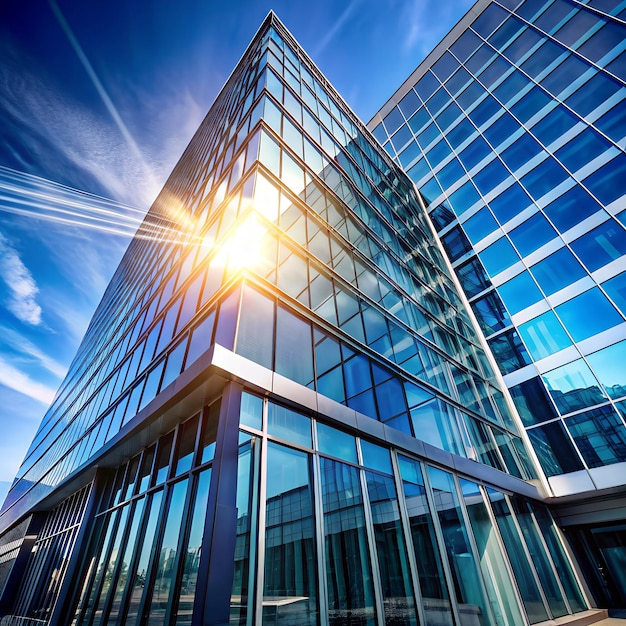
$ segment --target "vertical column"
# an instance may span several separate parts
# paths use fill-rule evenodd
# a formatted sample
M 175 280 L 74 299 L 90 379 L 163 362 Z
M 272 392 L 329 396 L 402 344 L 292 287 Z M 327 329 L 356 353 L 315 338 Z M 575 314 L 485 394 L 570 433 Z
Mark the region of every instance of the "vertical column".
M 237 511 L 236 504 L 238 448 L 238 430 L 240 414 L 242 386 L 233 382 L 226 386 L 222 397 L 211 481 L 197 583 L 197 600 L 195 604 L 192 622 L 193 626 L 215 626 L 229 624 L 230 597 L 234 573 L 234 557 L 236 536 Z

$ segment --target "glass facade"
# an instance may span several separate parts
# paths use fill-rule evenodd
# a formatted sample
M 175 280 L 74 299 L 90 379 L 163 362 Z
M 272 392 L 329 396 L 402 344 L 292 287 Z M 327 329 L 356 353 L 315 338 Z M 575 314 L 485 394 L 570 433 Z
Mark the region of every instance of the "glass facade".
M 624 3 L 558 0 L 480 0 L 425 60 L 367 125 L 392 158 L 402 165 L 421 193 L 433 223 L 512 396 L 553 496 L 585 494 L 579 502 L 614 487 L 623 499 L 626 471 L 626 432 L 624 351 L 626 306 L 622 289 L 626 255 L 626 208 L 623 181 L 626 164 L 625 82 L 626 34 Z
M 12 563 L 0 600 L 0 609 L 11 624 L 297 624 L 518 625 L 574 614 L 588 607 L 551 514 L 541 503 L 544 493 L 518 427 L 519 420 L 453 278 L 414 186 L 366 130 L 273 14 L 269 15 L 224 87 L 146 218 L 107 290 L 67 376 L 44 419 L 0 513 L 0 550 Z M 549 401 L 583 402 L 591 394 L 569 393 L 566 376 L 555 367 Z M 24 530 L 19 550 L 6 548 L 29 514 L 42 526 Z M 620 453 L 613 438 L 597 452 L 599 459 Z M 615 415 L 593 414 L 593 424 L 615 423 Z M 459 229 L 459 254 L 470 254 Z

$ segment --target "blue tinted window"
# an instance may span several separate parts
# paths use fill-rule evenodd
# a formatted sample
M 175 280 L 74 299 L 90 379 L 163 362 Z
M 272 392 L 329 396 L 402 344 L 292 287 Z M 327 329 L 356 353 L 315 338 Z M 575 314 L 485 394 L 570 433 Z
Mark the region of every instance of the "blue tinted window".
M 522 177 L 520 181 L 532 197 L 538 199 L 549 192 L 568 177 L 567 173 L 555 159 L 550 157 L 538 165 L 526 175 Z
M 509 13 L 497 5 L 490 5 L 472 24 L 472 28 L 485 39 L 508 17 Z
M 463 185 L 456 191 L 449 196 L 449 200 L 457 215 L 459 215 L 472 206 L 476 202 L 481 199 L 472 182 L 469 181 Z
M 616 305 L 622 312 L 626 312 L 626 271 L 603 283 L 602 286 Z
M 566 52 L 562 47 L 549 40 L 547 40 L 536 49 L 528 59 L 520 66 L 523 71 L 533 78 L 537 78 L 545 69 L 548 66 L 561 56 L 563 56 Z
M 504 328 L 510 324 L 510 318 L 501 300 L 496 292 L 492 292 L 473 302 L 472 307 L 483 332 L 488 335 Z
M 542 377 L 560 413 L 564 414 L 601 403 L 607 399 L 599 384 L 583 360 L 580 359 L 546 373 Z
M 557 414 L 547 394 L 545 387 L 539 378 L 533 378 L 510 388 L 511 395 L 524 425 L 529 426 L 555 418 Z
M 489 88 L 503 76 L 511 67 L 510 63 L 506 61 L 503 57 L 495 57 L 487 67 L 480 73 L 479 78 L 481 82 L 485 87 Z
M 618 399 L 626 395 L 626 371 L 624 367 L 626 363 L 626 340 L 603 349 L 588 356 L 587 359 L 595 374 L 609 396 L 614 399 Z
M 599 204 L 580 186 L 576 185 L 564 194 L 552 202 L 543 209 L 545 213 L 560 232 L 564 232 L 601 208 Z
M 434 123 L 432 123 L 424 129 L 417 137 L 418 142 L 423 150 L 429 145 L 436 139 L 440 137 L 441 135 Z
M 538 87 L 535 87 L 530 91 L 517 103 L 511 109 L 514 115 L 518 118 L 521 123 L 525 123 L 546 105 L 553 101 L 552 99 Z
M 408 126 L 404 125 L 392 136 L 391 140 L 397 153 L 406 145 L 406 143 L 412 139 L 412 134 Z
M 477 165 L 481 161 L 492 153 L 492 150 L 482 137 L 479 136 L 474 140 L 459 154 L 459 158 L 468 171 Z
M 593 271 L 614 260 L 626 254 L 626 233 L 623 227 L 612 219 L 610 219 L 605 222 L 593 230 L 582 237 L 574 241 L 571 245 L 573 250 L 589 270 Z
M 462 286 L 469 299 L 492 285 L 479 259 L 474 258 L 456 269 L 456 271 Z
M 521 126 L 516 121 L 507 111 L 488 127 L 483 130 L 483 134 L 492 146 L 496 147 L 504 141 L 510 138 Z
M 408 124 L 409 126 L 415 134 L 419 134 L 424 128 L 427 125 L 432 121 L 430 116 L 425 108 L 423 108 L 418 111 L 409 119 Z
M 568 88 L 575 81 L 586 72 L 590 71 L 591 67 L 588 63 L 582 60 L 578 57 L 571 54 L 563 61 L 546 77 L 541 82 L 543 87 L 552 93 L 553 95 L 558 96 L 563 90 Z
M 501 371 L 504 375 L 516 370 L 532 362 L 519 336 L 515 330 L 511 330 L 500 334 L 498 336 L 488 340 L 489 345 Z
M 513 171 L 515 171 L 523 166 L 529 161 L 540 153 L 542 149 L 538 142 L 529 134 L 525 133 L 509 147 L 501 153 L 501 157 L 505 164 Z
M 499 159 L 495 159 L 473 176 L 473 180 L 476 186 L 483 195 L 486 195 L 503 181 L 511 175 Z
M 606 406 L 578 414 L 564 421 L 577 445 L 585 461 L 589 467 L 599 467 L 623 461 L 626 459 L 626 428 L 613 408 Z
M 542 359 L 567 347 L 572 343 L 562 326 L 552 311 L 549 311 L 528 322 L 519 326 L 519 332 L 534 360 Z
M 479 37 L 471 31 L 467 31 L 455 41 L 450 48 L 453 53 L 461 62 L 465 62 L 469 57 L 482 43 Z
M 432 167 L 435 167 L 441 163 L 451 154 L 451 150 L 449 146 L 445 140 L 442 139 L 434 145 L 426 154 L 427 157 Z
M 530 268 L 532 273 L 545 294 L 549 296 L 572 283 L 587 275 L 584 269 L 569 250 L 568 248 L 561 248 L 556 252 Z
M 387 131 L 389 135 L 393 134 L 404 122 L 404 120 L 398 108 L 394 107 L 390 113 L 383 119 L 383 122 Z
M 521 256 L 525 256 L 537 249 L 558 235 L 542 213 L 537 213 L 518 227 L 509 232 L 509 236 L 518 250 Z
M 602 292 L 596 287 L 556 307 L 557 313 L 576 342 L 580 341 L 614 326 L 624 321 Z
M 531 29 L 527 29 L 504 50 L 504 55 L 515 64 L 519 61 L 533 48 L 543 39 L 537 32 Z
M 465 65 L 470 72 L 475 75 L 479 74 L 480 70 L 487 65 L 494 58 L 495 52 L 488 46 L 484 45 L 479 48 L 465 64 Z
M 450 143 L 455 148 L 459 146 L 469 137 L 477 131 L 472 124 L 466 119 L 464 119 L 452 129 L 447 132 L 446 136 Z
M 281 406 L 269 402 L 268 409 L 268 434 L 292 441 L 307 447 L 312 447 L 311 424 L 311 419 L 301 414 Z
M 520 72 L 516 70 L 508 77 L 494 90 L 494 94 L 504 105 L 508 104 L 511 100 L 518 98 L 525 88 L 526 89 L 530 83 L 531 84 L 530 80 Z
M 479 127 L 501 110 L 501 106 L 493 97 L 489 95 L 471 112 L 469 114 L 470 119 Z
M 372 132 L 373 132 L 374 137 L 382 144 L 383 143 L 387 140 L 387 134 L 382 123 L 379 123 Z
M 506 189 L 489 203 L 490 208 L 500 223 L 503 224 L 531 205 L 532 201 L 519 184 L 515 183 Z
M 464 223 L 463 224 L 465 231 L 472 243 L 476 243 L 498 228 L 498 224 L 491 213 L 488 208 L 485 207 Z
M 421 97 L 422 101 L 426 101 L 436 90 L 439 86 L 439 82 L 429 70 L 424 75 L 417 83 L 414 88 L 418 95 Z
M 456 99 L 461 108 L 465 110 L 469 109 L 473 105 L 485 94 L 484 88 L 478 83 L 474 81 L 469 84 L 457 97 Z
M 431 173 L 431 170 L 426 160 L 422 157 L 418 162 L 413 165 L 407 173 L 412 180 L 417 183 L 418 182 L 427 175 Z M 412 149 L 410 145 L 407 149 L 408 150 Z
M 442 88 L 440 88 L 425 104 L 429 111 L 433 116 L 437 114 L 450 100 L 449 94 Z
M 525 27 L 525 24 L 515 17 L 513 16 L 509 16 L 496 31 L 489 38 L 490 43 L 497 49 L 502 49 L 506 43 L 507 43 Z
M 456 119 L 462 115 L 462 111 L 455 102 L 450 102 L 439 114 L 436 118 L 436 121 L 441 129 L 444 130 L 448 128 Z
M 566 103 L 575 111 L 584 117 L 601 105 L 620 89 L 620 84 L 614 79 L 602 73 L 598 72 L 594 77 L 580 87 L 576 92 L 566 99 Z
M 402 165 L 405 168 L 417 157 L 421 154 L 421 150 L 416 142 L 411 142 L 406 149 L 399 154 L 399 158 Z
M 453 158 L 449 163 L 436 174 L 443 188 L 449 188 L 454 183 L 465 175 L 465 171 L 457 159 Z
M 419 108 L 421 104 L 418 97 L 412 89 L 399 101 L 398 106 L 403 113 L 407 119 Z
M 434 209 L 430 212 L 430 216 L 437 230 L 439 231 L 452 222 L 455 218 L 454 214 L 445 204 L 441 204 Z
M 598 62 L 608 53 L 620 46 L 626 41 L 626 27 L 616 22 L 606 22 L 603 27 L 594 33 L 585 43 L 580 46 L 579 51 L 583 56 L 589 58 L 593 61 Z M 593 28 L 598 19 L 594 16 L 589 21 L 589 29 Z
M 450 77 L 446 84 L 446 87 L 450 93 L 454 96 L 466 86 L 470 81 L 474 80 L 471 74 L 461 67 Z
M 509 241 L 506 237 L 503 237 L 478 254 L 489 275 L 493 277 L 519 260 L 519 256 L 514 249 Z
M 435 178 L 431 178 L 431 179 L 422 185 L 419 189 L 420 193 L 424 196 L 427 204 L 433 201 L 442 194 L 442 190 L 439 184 Z
M 617 143 L 626 135 L 626 116 L 624 116 L 623 109 L 624 104 L 622 103 L 616 105 L 609 111 L 603 115 L 600 119 L 595 122 L 595 125 L 611 139 Z M 626 56 L 623 52 L 622 57 Z
M 510 313 L 514 314 L 537 302 L 543 298 L 542 295 L 528 271 L 525 271 L 509 281 L 497 288 Z
M 454 261 L 464 254 L 472 249 L 471 245 L 465 234 L 459 226 L 457 226 L 441 238 L 443 245 L 451 260 Z
M 568 168 L 571 172 L 575 172 L 609 148 L 611 144 L 603 138 L 596 131 L 591 128 L 587 128 L 562 148 L 557 151 L 555 155 L 564 166 Z
M 439 78 L 441 82 L 445 82 L 450 76 L 459 66 L 458 62 L 449 52 L 445 52 L 433 65 L 431 71 Z
M 356 441 L 354 437 L 348 434 L 326 425 L 318 422 L 316 426 L 318 438 L 318 448 L 320 452 L 346 460 L 355 463 L 357 462 L 356 445 Z
M 577 454 L 575 449 L 565 431 L 562 423 L 559 421 L 529 430 L 528 434 L 544 472 L 548 477 L 580 470 L 584 467 Z
M 620 154 L 603 166 L 596 172 L 590 176 L 584 179 L 584 183 L 591 192 L 606 206 L 623 195 L 626 191 L 624 184 L 626 177 L 626 155 Z

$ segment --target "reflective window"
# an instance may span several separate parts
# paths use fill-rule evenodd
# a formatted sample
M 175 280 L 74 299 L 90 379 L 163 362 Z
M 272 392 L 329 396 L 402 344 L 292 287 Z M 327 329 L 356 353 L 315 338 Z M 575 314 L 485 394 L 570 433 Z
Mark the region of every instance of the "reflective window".
M 624 193 L 624 187 L 618 182 L 626 179 L 626 155 L 620 153 L 619 155 L 582 181 L 595 197 L 606 206 L 621 197 Z
M 408 119 L 420 107 L 420 103 L 419 99 L 413 90 L 410 90 L 400 101 L 398 104 L 399 109 L 403 112 L 405 117 Z
M 601 209 L 600 205 L 579 185 L 576 185 L 567 192 L 549 204 L 544 208 L 544 212 L 560 232 L 564 232 L 580 222 L 587 217 Z
M 537 302 L 543 298 L 542 295 L 528 271 L 526 270 L 497 288 L 497 290 L 510 313 L 514 314 Z
M 571 172 L 575 172 L 589 163 L 598 156 L 611 147 L 611 144 L 601 136 L 598 132 L 591 128 L 587 128 L 577 135 L 567 144 L 556 152 L 555 155 L 564 166 L 568 168 Z
M 266 514 L 263 605 L 263 619 L 292 625 L 301 624 L 318 624 L 317 590 L 317 563 L 314 519 L 313 514 L 313 493 L 309 458 L 306 453 L 290 449 L 270 442 L 267 451 L 267 473 Z
M 509 241 L 506 237 L 502 237 L 478 254 L 489 275 L 493 277 L 520 260 L 518 253 L 514 249 Z
M 473 244 L 475 244 L 489 234 L 498 228 L 498 225 L 488 208 L 485 207 L 468 220 L 463 223 L 463 227 L 467 235 Z
M 455 261 L 464 254 L 470 251 L 472 247 L 463 230 L 458 226 L 456 226 L 443 236 L 441 237 L 442 243 L 451 261 Z
M 313 366 L 312 331 L 311 324 L 292 314 L 280 305 L 277 310 L 276 335 L 275 371 L 303 385 L 312 386 L 314 377 Z
M 622 273 L 603 283 L 602 286 L 614 303 L 616 304 L 620 311 L 626 311 L 626 273 Z
M 488 343 L 503 375 L 513 371 L 531 363 L 531 359 L 516 330 L 511 330 L 500 334 L 496 337 L 489 339 Z
M 532 159 L 542 152 L 542 148 L 536 140 L 529 134 L 525 133 L 510 146 L 502 152 L 500 156 L 506 165 L 514 172 L 523 166 Z
M 546 373 L 542 377 L 560 413 L 564 414 L 601 403 L 607 399 L 588 366 L 580 359 Z
M 539 360 L 567 347 L 572 343 L 562 326 L 554 314 L 554 312 L 550 310 L 534 319 L 519 326 L 518 330 L 524 341 L 526 346 L 534 360 Z
M 520 416 L 524 425 L 529 426 L 549 420 L 557 417 L 557 414 L 549 398 L 544 385 L 539 378 L 532 378 L 517 385 L 510 387 L 511 395 Z
M 605 406 L 578 414 L 565 420 L 566 425 L 573 437 L 588 467 L 599 467 L 615 463 L 626 461 L 626 427 L 613 408 L 609 406 Z
M 444 572 L 440 554 L 437 548 L 437 543 L 432 516 L 426 495 L 420 464 L 416 461 L 398 455 L 398 461 L 403 482 L 403 490 L 408 513 L 414 552 L 419 559 L 418 574 L 426 622 L 426 626 L 452 626 L 453 620 L 448 590 L 446 585 Z
M 518 250 L 521 256 L 525 256 L 529 254 L 557 236 L 557 233 L 547 220 L 542 213 L 537 213 L 528 219 L 520 226 L 510 231 L 509 236 Z
M 472 307 L 483 332 L 487 335 L 489 335 L 496 331 L 500 330 L 510 324 L 510 319 L 502 301 L 496 292 L 491 292 L 483 297 L 474 301 Z
M 477 136 L 459 155 L 459 158 L 468 172 L 477 165 L 484 159 L 492 154 L 492 150 L 485 140 L 481 136 Z
M 565 102 L 575 111 L 584 117 L 604 103 L 622 87 L 616 80 L 602 72 L 598 72 L 586 83 L 582 84 L 575 93 L 568 97 Z
M 557 106 L 539 122 L 533 126 L 531 131 L 539 140 L 544 146 L 548 146 L 554 141 L 565 135 L 569 131 L 580 122 L 578 117 L 562 106 Z M 560 171 L 559 167 L 553 168 L 555 172 Z
M 528 207 L 532 205 L 532 201 L 518 183 L 514 183 L 490 202 L 489 205 L 492 211 L 501 224 L 505 224 L 509 220 L 514 217 Z
M 365 524 L 365 519 L 359 472 L 356 468 L 324 458 L 320 458 L 326 563 L 326 576 L 330 625 L 344 624 L 355 612 L 359 614 L 361 625 L 374 626 L 376 619 L 373 582 Z
M 535 168 L 521 178 L 521 183 L 533 198 L 538 199 L 548 193 L 567 178 L 568 174 L 558 162 L 552 158 L 548 158 L 535 167 Z
M 464 211 L 470 207 L 476 202 L 481 199 L 472 182 L 470 180 L 449 196 L 449 200 L 458 216 Z
M 567 435 L 561 422 L 558 421 L 528 430 L 528 435 L 542 467 L 548 477 L 580 470 L 584 468 L 571 441 Z
M 478 258 L 474 258 L 455 269 L 461 284 L 468 298 L 470 298 L 490 287 L 491 283 L 482 264 Z
M 353 436 L 326 425 L 318 422 L 316 425 L 317 429 L 317 446 L 319 451 L 326 454 L 355 463 L 357 462 L 356 441 Z
M 565 327 L 576 342 L 580 341 L 620 323 L 624 320 L 597 286 L 555 308 Z
M 428 467 L 428 473 L 433 491 L 435 504 L 444 539 L 447 556 L 454 584 L 457 601 L 466 606 L 467 610 L 471 612 L 473 622 L 482 625 L 492 624 L 489 611 L 480 584 L 480 575 L 470 547 L 467 531 L 460 511 L 460 507 L 453 476 L 447 472 L 433 467 Z
M 455 454 L 464 455 L 459 427 L 454 409 L 450 405 L 437 398 L 411 409 L 410 413 L 415 437 L 432 445 Z
M 592 354 L 587 357 L 587 361 L 591 366 L 596 376 L 610 397 L 614 399 L 618 399 L 626 395 L 626 370 L 623 368 L 626 363 L 626 341 L 622 341 Z
M 307 447 L 312 447 L 311 424 L 310 418 L 297 412 L 273 403 L 268 403 L 268 433 L 277 437 L 291 441 Z
M 530 268 L 531 272 L 542 289 L 545 294 L 549 296 L 587 275 L 583 268 L 568 248 L 564 247 Z
M 399 109 L 394 107 L 390 113 L 383 119 L 383 123 L 386 129 L 388 134 L 391 135 L 401 126 L 404 121 Z
M 473 177 L 473 181 L 477 188 L 484 196 L 497 187 L 502 182 L 506 180 L 511 175 L 499 159 L 496 158 L 478 172 Z M 517 213 L 520 208 L 516 207 L 515 213 Z M 498 215 L 494 209 L 496 216 Z

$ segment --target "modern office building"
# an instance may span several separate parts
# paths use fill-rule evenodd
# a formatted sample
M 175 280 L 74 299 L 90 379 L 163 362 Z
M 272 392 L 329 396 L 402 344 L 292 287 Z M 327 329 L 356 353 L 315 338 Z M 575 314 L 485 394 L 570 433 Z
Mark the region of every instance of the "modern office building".
M 108 287 L 67 376 L 44 419 L 0 513 L 0 612 L 4 624 L 273 624 L 512 626 L 599 618 L 546 503 L 549 487 L 528 455 L 523 426 L 457 284 L 414 185 L 373 138 L 273 14 L 268 15 L 149 212 Z
M 430 215 L 510 391 L 550 487 L 559 520 L 574 546 L 596 599 L 611 606 L 626 606 L 626 322 L 626 154 L 626 4 L 616 1 L 524 0 L 479 1 L 422 63 L 368 125 L 392 157 L 404 167 L 426 201 Z

